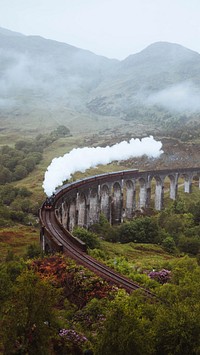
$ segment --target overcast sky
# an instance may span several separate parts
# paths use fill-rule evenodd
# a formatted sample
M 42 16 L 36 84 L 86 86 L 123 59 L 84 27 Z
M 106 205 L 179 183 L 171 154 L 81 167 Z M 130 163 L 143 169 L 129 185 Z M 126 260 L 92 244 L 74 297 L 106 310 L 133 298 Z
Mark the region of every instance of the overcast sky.
M 150 44 L 157 41 L 167 41 L 181 44 L 200 53 L 200 0 L 0 0 L 0 26 L 11 30 L 20 32 L 27 35 L 40 35 L 46 38 L 58 40 L 81 48 L 91 50 L 92 52 L 112 58 L 123 59 L 129 55 L 140 51 Z

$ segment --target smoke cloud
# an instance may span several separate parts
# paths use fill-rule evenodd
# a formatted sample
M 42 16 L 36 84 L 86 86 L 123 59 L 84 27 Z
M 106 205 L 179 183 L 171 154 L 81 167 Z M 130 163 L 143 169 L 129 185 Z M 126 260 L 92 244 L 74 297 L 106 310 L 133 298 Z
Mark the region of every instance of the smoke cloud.
M 124 160 L 128 159 L 132 157 L 139 157 L 145 155 L 149 157 L 157 158 L 162 152 L 162 142 L 154 140 L 155 139 L 151 136 L 140 139 L 134 139 L 132 138 L 129 142 L 123 141 L 112 146 L 100 147 L 92 147 L 76 148 L 72 150 L 68 153 L 61 157 L 54 158 L 49 166 L 46 171 L 43 186 L 45 193 L 49 196 L 55 191 L 56 187 L 60 186 L 66 179 L 70 179 L 73 173 L 77 171 L 83 172 L 87 169 L 102 164 L 107 164 L 117 160 L 117 161 Z

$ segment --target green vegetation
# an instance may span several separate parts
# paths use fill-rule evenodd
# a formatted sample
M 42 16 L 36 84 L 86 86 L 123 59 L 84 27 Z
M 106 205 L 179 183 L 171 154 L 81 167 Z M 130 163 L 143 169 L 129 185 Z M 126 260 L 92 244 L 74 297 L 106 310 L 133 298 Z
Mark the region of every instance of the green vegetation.
M 109 285 L 98 277 L 63 256 L 58 255 L 45 257 L 40 255 L 40 251 L 36 242 L 38 235 L 37 228 L 16 223 L 11 217 L 11 211 L 23 212 L 26 217 L 34 214 L 32 193 L 29 189 L 8 184 L 1 187 L 2 206 L 9 215 L 4 215 L 3 220 L 13 224 L 13 229 L 4 226 L 0 234 L 0 245 L 3 255 L 0 266 L 0 298 L 1 302 L 0 317 L 0 351 L 5 354 L 29 353 L 34 354 L 84 354 L 85 349 L 92 349 L 94 354 L 128 354 L 133 352 L 140 355 L 147 354 L 198 354 L 200 346 L 199 341 L 200 317 L 199 298 L 200 268 L 199 264 L 200 216 L 200 206 L 196 190 L 194 199 L 182 197 L 171 203 L 163 211 L 137 217 L 118 226 L 112 227 L 102 214 L 99 222 L 91 227 L 91 232 L 81 228 L 76 229 L 74 234 L 87 243 L 89 254 L 156 294 L 156 298 L 148 297 L 141 291 L 136 291 L 129 296 L 125 291 Z M 16 254 L 25 255 L 20 260 Z
M 9 184 L 0 187 L 0 198 L 1 202 L 0 207 L 1 215 L 0 222 L 0 226 L 9 226 L 14 223 L 19 222 L 23 224 L 35 224 L 34 220 L 34 216 L 36 217 L 39 206 L 39 202 L 34 202 L 30 199 L 32 192 L 24 187 L 20 188 L 19 189 Z
M 128 354 L 133 352 L 137 354 L 187 354 L 191 353 L 195 354 L 199 354 L 199 324 L 198 315 L 200 310 L 198 301 L 199 293 L 199 282 L 198 277 L 200 269 L 196 262 L 186 258 L 175 263 L 173 269 L 171 281 L 164 285 L 158 287 L 157 291 L 159 296 L 163 301 L 158 300 L 153 302 L 152 299 L 148 299 L 139 293 L 135 292 L 130 296 L 120 295 L 111 302 L 109 311 L 101 335 L 98 340 L 97 350 L 97 354 L 109 353 L 110 354 Z
M 166 208 L 160 212 L 156 212 L 151 216 L 146 215 L 135 217 L 130 221 L 126 221 L 122 224 L 118 226 L 110 226 L 107 220 L 102 215 L 99 222 L 90 227 L 92 231 L 98 234 L 103 240 L 115 243 L 119 243 L 123 244 L 128 243 L 151 243 L 161 245 L 168 252 L 174 254 L 184 252 L 193 255 L 200 253 L 200 227 L 199 223 L 200 217 L 200 206 L 199 202 L 190 202 L 190 204 L 186 204 L 182 198 L 180 198 L 173 202 Z
M 26 177 L 29 173 L 33 171 L 36 165 L 41 161 L 44 148 L 48 147 L 51 144 L 57 139 L 61 137 L 69 136 L 70 132 L 68 128 L 64 126 L 60 126 L 48 135 L 44 135 L 40 134 L 34 140 L 30 141 L 20 140 L 15 143 L 15 147 L 13 148 L 7 145 L 1 147 L 0 152 L 0 184 L 11 183 L 9 182 L 20 180 Z
M 150 277 L 148 270 L 139 270 L 138 274 L 143 272 L 149 281 L 149 285 L 154 291 L 155 297 L 149 297 L 141 290 L 135 291 L 130 295 L 124 291 L 108 284 L 82 267 L 77 265 L 71 260 L 59 255 L 44 257 L 38 257 L 32 260 L 16 259 L 13 255 L 0 265 L 0 298 L 1 302 L 0 315 L 0 348 L 3 354 L 17 354 L 21 353 L 36 354 L 83 354 L 86 349 L 92 349 L 95 354 L 130 354 L 135 353 L 139 355 L 148 354 L 199 354 L 200 309 L 199 305 L 200 289 L 199 285 L 200 275 L 200 267 L 194 258 L 185 257 L 168 260 L 168 265 L 171 271 L 164 270 L 170 277 L 166 278 L 164 283 Z
M 10 80 L 12 76 L 6 77 L 8 101 L 3 102 L 1 113 L 0 184 L 0 354 L 63 354 L 80 355 L 90 348 L 95 355 L 108 354 L 125 355 L 129 354 L 148 355 L 199 355 L 200 350 L 200 195 L 198 187 L 194 185 L 194 193 L 186 195 L 179 188 L 179 200 L 172 203 L 166 198 L 166 207 L 162 212 L 142 215 L 113 228 L 102 215 L 99 222 L 91 227 L 90 232 L 78 227 L 74 232 L 76 236 L 86 242 L 89 254 L 153 292 L 157 297 L 149 297 L 142 291 L 135 291 L 130 295 L 117 287 L 109 285 L 100 278 L 61 255 L 45 256 L 40 254 L 37 211 L 45 197 L 42 188 L 43 175 L 50 161 L 55 157 L 63 154 L 78 146 L 104 146 L 135 137 L 143 137 L 151 134 L 163 140 L 164 154 L 160 160 L 132 159 L 120 165 L 116 162 L 88 170 L 84 176 L 127 168 L 154 169 L 199 165 L 200 119 L 199 113 L 186 105 L 184 111 L 175 110 L 164 107 L 158 102 L 150 103 L 150 98 L 165 89 L 190 80 L 192 93 L 196 95 L 199 79 L 199 60 L 195 54 L 177 45 L 159 43 L 150 47 L 122 63 L 118 63 L 99 57 L 95 65 L 92 53 L 85 53 L 83 64 L 81 51 L 75 63 L 70 48 L 48 41 L 48 49 L 46 53 L 46 41 L 40 38 L 32 38 L 30 43 L 28 37 L 14 36 L 16 45 L 14 54 L 12 32 L 2 42 L 3 64 L 8 74 L 13 66 L 13 58 L 20 57 L 24 51 L 31 69 L 24 87 L 22 82 L 14 91 Z M 38 62 L 42 64 L 39 72 L 32 61 L 37 47 Z M 39 85 L 29 86 L 30 76 L 36 84 L 35 78 L 39 78 Z M 79 178 L 84 175 L 78 171 L 73 178 Z M 69 131 L 78 133 L 73 138 Z M 49 50 L 53 54 L 49 63 Z M 151 57 L 156 58 L 158 62 L 150 61 Z M 69 86 L 68 76 L 74 87 Z M 69 124 L 70 130 L 62 124 Z
M 38 226 L 38 210 L 42 203 L 45 197 L 41 187 L 42 183 L 42 176 L 44 172 L 43 167 L 43 158 L 47 159 L 46 154 L 52 145 L 65 139 L 71 139 L 69 129 L 64 126 L 58 126 L 55 130 L 48 134 L 40 134 L 33 138 L 25 140 L 16 138 L 16 142 L 11 140 L 12 145 L 2 145 L 0 149 L 0 165 L 1 169 L 0 176 L 0 225 L 1 229 L 0 236 L 0 245 L 1 251 L 0 256 L 0 260 L 4 260 L 8 251 L 13 250 L 16 255 L 23 255 L 28 245 L 34 243 L 38 243 L 38 237 L 39 233 Z M 45 162 L 46 166 L 49 163 Z
M 49 338 L 50 338 L 52 332 L 48 324 L 51 324 L 54 320 L 52 307 L 55 303 L 56 289 L 51 286 L 50 283 L 40 279 L 36 274 L 30 271 L 26 270 L 19 275 L 11 287 L 10 292 L 7 296 L 3 310 L 2 328 L 4 329 L 3 336 L 4 354 L 18 353 L 39 354 L 49 354 L 48 349 Z
M 198 187 L 194 187 L 194 193 L 186 195 L 180 189 L 178 201 L 171 202 L 166 198 L 166 208 L 160 212 L 153 211 L 136 217 L 118 226 L 112 227 L 102 214 L 99 223 L 92 226 L 90 231 L 78 227 L 73 233 L 79 238 L 86 242 L 89 254 L 153 292 L 157 297 L 148 297 L 141 291 L 134 292 L 130 295 L 115 286 L 109 285 L 100 278 L 63 256 L 57 255 L 45 257 L 41 255 L 38 243 L 39 233 L 37 211 L 44 198 L 41 187 L 43 174 L 48 164 L 57 153 L 62 154 L 79 144 L 84 145 L 84 138 L 69 137 L 70 132 L 62 127 L 47 135 L 41 135 L 27 142 L 19 139 L 14 145 L 2 149 L 8 151 L 7 164 L 16 155 L 25 154 L 26 158 L 33 149 L 40 149 L 41 159 L 25 178 L 11 181 L 0 186 L 1 214 L 0 250 L 0 353 L 5 354 L 83 354 L 86 349 L 92 349 L 95 355 L 104 354 L 181 354 L 199 354 L 200 314 L 199 302 L 200 258 L 200 208 Z M 110 171 L 123 169 L 126 164 L 120 166 L 114 163 L 109 166 Z M 101 166 L 97 172 L 105 172 L 109 168 Z M 85 174 L 96 174 L 96 169 L 92 169 Z M 76 177 L 82 177 L 82 173 L 76 173 Z M 91 138 L 91 142 L 95 145 L 95 138 Z M 18 163 L 25 160 L 25 156 Z
M 4 261 L 7 257 L 8 253 L 12 253 L 16 256 L 20 256 L 24 255 L 27 251 L 27 247 L 32 244 L 36 244 L 39 245 L 39 228 L 33 227 L 35 226 L 29 226 L 23 225 L 20 223 L 16 223 L 16 222 L 12 224 L 14 225 L 9 225 L 9 227 L 1 227 L 0 234 L 0 262 Z
M 84 228 L 76 227 L 73 231 L 73 235 L 75 236 L 84 242 L 88 248 L 92 249 L 99 248 L 100 246 L 100 244 L 98 236 L 96 234 L 85 229 Z

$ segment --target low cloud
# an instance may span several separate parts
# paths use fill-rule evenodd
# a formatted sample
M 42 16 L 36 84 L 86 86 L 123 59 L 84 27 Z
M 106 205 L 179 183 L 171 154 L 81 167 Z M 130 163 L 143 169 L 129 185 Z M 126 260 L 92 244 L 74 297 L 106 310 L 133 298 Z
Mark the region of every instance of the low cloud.
M 195 112 L 200 111 L 200 92 L 199 88 L 192 83 L 185 82 L 166 88 L 154 94 L 149 95 L 146 102 L 150 105 L 158 105 L 172 111 L 179 111 L 177 112 L 188 111 Z

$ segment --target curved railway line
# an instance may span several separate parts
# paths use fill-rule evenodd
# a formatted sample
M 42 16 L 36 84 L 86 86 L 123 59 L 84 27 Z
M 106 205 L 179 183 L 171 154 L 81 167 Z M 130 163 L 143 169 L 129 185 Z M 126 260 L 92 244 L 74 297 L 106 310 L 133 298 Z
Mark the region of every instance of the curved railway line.
M 74 182 L 65 185 L 58 190 L 53 198 L 53 204 L 48 206 L 45 202 L 39 211 L 39 215 L 41 226 L 41 240 L 43 244 L 43 250 L 45 250 L 45 239 L 47 238 L 54 247 L 55 245 L 55 250 L 63 251 L 66 255 L 73 259 L 78 263 L 89 269 L 107 281 L 125 289 L 129 293 L 137 289 L 140 289 L 144 291 L 146 295 L 155 297 L 157 296 L 148 290 L 141 287 L 126 277 L 116 272 L 102 263 L 93 258 L 86 253 L 86 248 L 85 244 L 75 237 L 66 229 L 63 226 L 59 221 L 56 211 L 63 201 L 63 196 L 67 197 L 68 193 L 72 192 L 77 193 L 81 189 L 85 189 L 96 186 L 96 188 L 104 183 L 116 181 L 122 179 L 128 179 L 132 177 L 136 179 L 141 178 L 151 179 L 158 176 L 164 177 L 169 176 L 174 176 L 174 182 L 177 175 L 183 176 L 187 176 L 189 181 L 190 175 L 194 176 L 198 176 L 200 180 L 200 168 L 186 168 L 184 169 L 158 170 L 154 171 L 147 171 L 141 172 L 137 169 L 107 173 L 90 177 Z M 199 188 L 200 186 L 200 181 L 199 182 Z
M 152 296 L 156 296 L 148 290 L 141 287 L 129 279 L 114 271 L 110 268 L 93 258 L 83 251 L 68 238 L 68 232 L 64 230 L 58 222 L 54 210 L 45 210 L 45 208 L 41 208 L 40 213 L 40 220 L 45 230 L 53 239 L 58 245 L 62 245 L 63 252 L 68 256 L 73 259 L 78 263 L 89 269 L 102 278 L 111 283 L 123 288 L 130 293 L 137 289 L 142 289 L 147 295 Z

